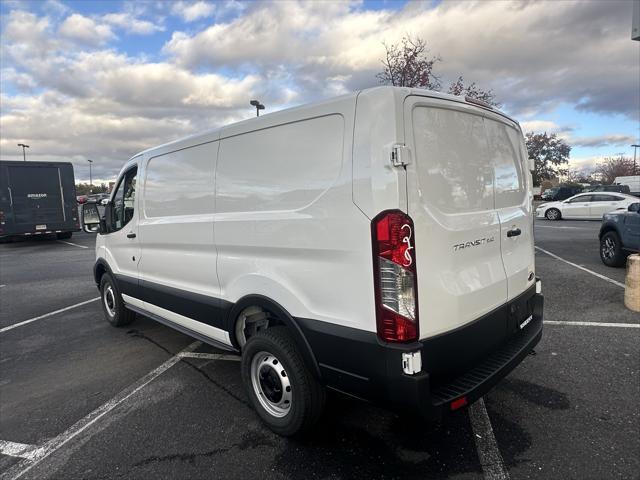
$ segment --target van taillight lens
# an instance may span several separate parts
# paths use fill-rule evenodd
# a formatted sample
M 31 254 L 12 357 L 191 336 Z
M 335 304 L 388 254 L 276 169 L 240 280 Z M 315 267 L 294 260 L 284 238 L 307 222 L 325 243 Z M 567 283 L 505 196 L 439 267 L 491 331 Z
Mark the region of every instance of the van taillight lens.
M 376 303 L 377 327 L 379 337 L 384 341 L 395 342 L 406 342 L 418 340 L 418 320 L 417 287 L 413 223 L 410 217 L 399 210 L 381 212 L 372 222 L 374 280 Z

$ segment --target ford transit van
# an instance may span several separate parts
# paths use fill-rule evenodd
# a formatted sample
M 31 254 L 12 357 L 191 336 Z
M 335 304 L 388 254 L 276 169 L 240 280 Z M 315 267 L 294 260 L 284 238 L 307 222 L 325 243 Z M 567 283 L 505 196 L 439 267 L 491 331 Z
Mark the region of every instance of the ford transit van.
M 522 132 L 515 120 L 479 101 L 416 89 L 380 87 L 255 118 L 143 151 L 124 164 L 102 219 L 91 205 L 84 213 L 84 229 L 97 232 L 95 274 L 106 319 L 115 326 L 127 325 L 139 313 L 215 346 L 242 354 L 241 371 L 247 394 L 261 419 L 275 432 L 288 436 L 312 427 L 322 412 L 327 388 L 395 409 L 436 420 L 477 400 L 524 359 L 541 338 L 543 297 L 535 272 L 532 215 L 532 184 Z

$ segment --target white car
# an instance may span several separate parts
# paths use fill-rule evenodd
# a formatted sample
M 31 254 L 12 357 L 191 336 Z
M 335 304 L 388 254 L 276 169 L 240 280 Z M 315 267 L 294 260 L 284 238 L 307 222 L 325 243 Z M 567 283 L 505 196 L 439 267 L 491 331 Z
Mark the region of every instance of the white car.
M 618 210 L 626 210 L 629 205 L 638 202 L 638 198 L 633 196 L 624 194 L 607 192 L 600 193 L 582 193 L 571 197 L 565 200 L 540 204 L 536 209 L 536 217 L 550 220 L 571 219 L 589 219 L 600 220 L 604 214 Z

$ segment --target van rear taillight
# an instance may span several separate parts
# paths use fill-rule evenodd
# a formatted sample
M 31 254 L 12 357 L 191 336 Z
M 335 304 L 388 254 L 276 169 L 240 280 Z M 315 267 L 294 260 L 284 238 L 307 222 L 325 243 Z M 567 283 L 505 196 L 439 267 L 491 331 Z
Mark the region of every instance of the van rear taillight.
M 410 217 L 399 210 L 381 212 L 372 222 L 374 281 L 378 335 L 382 340 L 392 342 L 406 342 L 418 340 L 418 320 L 417 287 L 413 223 Z

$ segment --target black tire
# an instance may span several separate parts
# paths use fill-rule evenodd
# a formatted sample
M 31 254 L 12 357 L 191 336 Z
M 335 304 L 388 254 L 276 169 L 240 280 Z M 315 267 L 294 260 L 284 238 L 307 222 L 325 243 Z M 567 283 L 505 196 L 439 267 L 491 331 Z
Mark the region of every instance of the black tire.
M 254 408 L 261 419 L 272 431 L 280 435 L 289 436 L 303 433 L 315 425 L 323 412 L 326 399 L 326 390 L 307 368 L 293 340 L 286 327 L 276 326 L 261 331 L 249 338 L 243 349 L 241 369 L 244 386 Z M 269 377 L 262 380 L 264 371 L 268 372 L 265 377 L 272 375 L 279 380 L 281 397 L 277 397 L 277 388 L 271 389 L 271 394 L 276 396 L 276 401 L 285 398 L 285 382 L 289 384 L 289 405 L 279 417 L 272 413 L 261 403 L 274 404 L 268 397 Z M 252 372 L 254 361 L 258 363 L 257 374 Z M 266 354 L 268 356 L 265 364 L 258 361 Z M 255 389 L 252 379 L 257 378 Z
M 72 236 L 73 232 L 61 232 L 56 234 L 58 240 L 59 239 L 68 239 L 72 238 Z
M 136 316 L 135 312 L 128 310 L 125 306 L 120 294 L 112 277 L 109 273 L 105 273 L 101 278 L 100 285 L 100 290 L 101 296 L 100 301 L 105 317 L 110 324 L 115 327 L 120 327 L 128 325 L 134 321 Z
M 625 265 L 626 255 L 622 249 L 622 244 L 616 231 L 609 231 L 603 235 L 600 241 L 600 256 L 603 263 L 608 266 L 613 267 L 621 267 Z
M 560 220 L 562 217 L 561 213 L 558 209 L 554 208 L 550 208 L 552 209 L 548 209 L 545 213 L 545 217 L 549 220 L 553 221 Z

